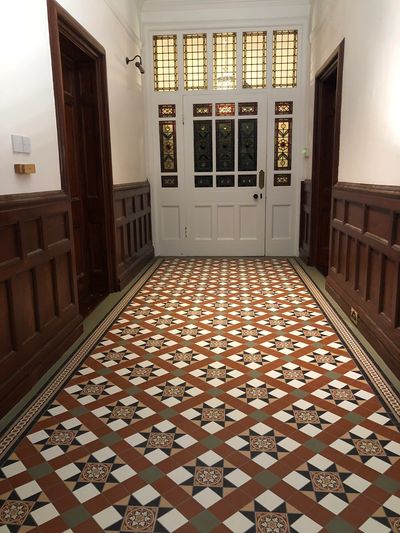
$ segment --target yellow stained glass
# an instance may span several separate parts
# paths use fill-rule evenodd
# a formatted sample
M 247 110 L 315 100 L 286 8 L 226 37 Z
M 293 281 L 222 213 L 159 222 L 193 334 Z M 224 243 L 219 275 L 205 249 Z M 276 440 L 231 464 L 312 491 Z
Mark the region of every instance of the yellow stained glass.
M 272 82 L 272 86 L 276 88 L 292 88 L 297 86 L 297 68 L 298 46 L 298 34 L 297 30 L 275 30 L 273 33 L 273 61 Z
M 207 35 L 203 33 L 199 34 L 186 34 L 183 36 L 184 50 L 184 86 L 185 90 L 198 90 L 207 89 Z
M 243 32 L 243 73 L 242 84 L 243 88 L 266 88 L 266 62 L 267 32 Z
M 216 90 L 236 89 L 236 32 L 226 32 L 224 33 L 213 33 L 213 89 Z
M 155 91 L 174 91 L 178 90 L 177 48 L 177 35 L 155 35 L 153 38 L 153 55 L 154 77 L 154 87 Z

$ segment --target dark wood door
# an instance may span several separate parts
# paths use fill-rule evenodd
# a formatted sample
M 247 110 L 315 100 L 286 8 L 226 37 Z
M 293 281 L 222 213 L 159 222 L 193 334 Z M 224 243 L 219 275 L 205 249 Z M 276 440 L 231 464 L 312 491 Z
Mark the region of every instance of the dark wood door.
M 80 311 L 85 316 L 107 290 L 107 272 L 105 248 L 104 192 L 101 178 L 101 164 L 98 103 L 96 89 L 96 63 L 65 39 L 60 38 L 61 49 L 66 129 L 65 156 L 65 166 L 68 180 L 72 211 L 76 270 Z

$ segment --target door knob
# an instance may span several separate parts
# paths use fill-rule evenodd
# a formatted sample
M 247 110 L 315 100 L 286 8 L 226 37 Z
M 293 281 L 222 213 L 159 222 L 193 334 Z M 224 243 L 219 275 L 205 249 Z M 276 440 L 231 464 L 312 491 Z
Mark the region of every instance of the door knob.
M 256 201 L 258 199 L 258 195 L 256 192 L 254 195 L 253 193 L 253 197 Z

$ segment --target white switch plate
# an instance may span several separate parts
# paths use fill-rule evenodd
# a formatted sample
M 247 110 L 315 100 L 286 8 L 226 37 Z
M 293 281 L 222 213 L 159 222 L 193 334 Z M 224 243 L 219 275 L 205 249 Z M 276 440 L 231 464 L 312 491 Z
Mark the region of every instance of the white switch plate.
M 28 137 L 23 136 L 22 139 L 23 148 L 23 152 L 29 154 L 31 153 L 31 139 Z
M 16 153 L 22 153 L 24 152 L 23 141 L 23 137 L 19 135 L 11 135 L 12 144 L 13 152 Z

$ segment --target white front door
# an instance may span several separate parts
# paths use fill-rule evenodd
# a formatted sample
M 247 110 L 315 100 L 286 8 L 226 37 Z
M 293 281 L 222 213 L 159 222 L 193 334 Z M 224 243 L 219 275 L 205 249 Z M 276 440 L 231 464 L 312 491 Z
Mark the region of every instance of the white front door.
M 265 252 L 265 204 L 266 136 L 267 128 L 266 111 L 267 107 L 265 99 L 258 99 L 236 93 L 218 91 L 218 93 L 197 95 L 187 94 L 183 96 L 184 136 L 184 174 L 182 182 L 185 207 L 184 227 L 185 239 L 185 254 L 192 256 L 262 256 Z

